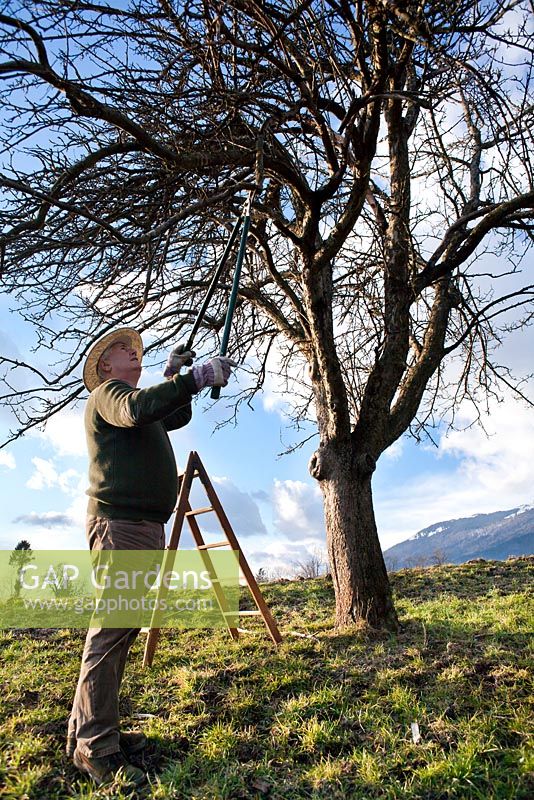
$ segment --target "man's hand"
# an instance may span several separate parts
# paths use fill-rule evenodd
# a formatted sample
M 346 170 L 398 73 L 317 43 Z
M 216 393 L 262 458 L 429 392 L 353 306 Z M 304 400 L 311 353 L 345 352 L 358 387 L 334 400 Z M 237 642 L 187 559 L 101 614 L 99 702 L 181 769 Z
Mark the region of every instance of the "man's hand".
M 198 392 L 207 386 L 216 386 L 221 387 L 227 385 L 232 369 L 237 366 L 237 362 L 229 358 L 222 356 L 218 356 L 203 364 L 198 367 L 193 367 L 192 371 Z
M 193 350 L 186 350 L 185 344 L 181 343 L 170 352 L 165 366 L 164 377 L 169 378 L 180 372 L 181 368 L 185 366 L 191 366 L 193 363 L 193 359 L 196 354 Z

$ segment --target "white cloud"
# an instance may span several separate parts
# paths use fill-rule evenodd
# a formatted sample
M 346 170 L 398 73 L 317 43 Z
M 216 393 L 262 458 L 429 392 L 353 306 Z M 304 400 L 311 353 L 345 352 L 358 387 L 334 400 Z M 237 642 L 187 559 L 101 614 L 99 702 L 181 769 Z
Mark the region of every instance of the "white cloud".
M 257 504 L 250 494 L 241 490 L 228 477 L 217 477 L 211 476 L 211 480 L 223 508 L 238 538 L 259 535 L 266 535 L 267 531 L 263 521 Z M 202 529 L 210 533 L 221 533 L 221 527 L 214 513 L 208 513 L 196 519 Z M 190 501 L 193 508 L 206 507 L 209 503 L 203 490 L 196 484 L 193 488 Z
M 404 439 L 401 437 L 393 443 L 390 447 L 386 449 L 383 455 L 384 458 L 391 461 L 398 461 L 402 457 L 404 450 Z
M 256 502 L 249 494 L 239 489 L 229 478 L 223 477 L 213 477 L 213 482 L 222 505 L 230 520 L 235 520 L 236 530 L 240 531 L 242 536 L 246 536 L 254 534 L 266 534 L 266 529 Z
M 74 495 L 70 504 L 65 512 L 71 519 L 77 536 L 81 532 L 84 536 L 87 511 L 87 506 L 88 498 L 87 496 L 80 486 L 79 492 Z
M 29 541 L 33 549 L 37 550 L 48 549 L 85 549 L 87 545 L 85 534 L 85 521 L 87 501 L 87 497 L 81 492 L 70 497 L 70 503 L 67 508 L 43 511 L 31 511 L 17 515 L 12 521 L 11 525 L 6 527 L 2 532 L 0 545 L 5 548 L 12 548 L 17 541 L 24 539 Z
M 476 425 L 462 431 L 454 431 L 441 438 L 440 451 L 452 454 L 463 459 L 462 474 L 466 482 L 477 490 L 487 492 L 488 496 L 497 499 L 508 497 L 515 501 L 531 494 L 534 483 L 534 463 L 532 459 L 532 450 L 534 439 L 534 410 L 525 406 L 512 398 L 508 397 L 501 403 L 492 402 L 489 416 L 483 420 L 488 436 Z M 472 422 L 473 416 L 466 407 L 460 414 L 458 422 L 466 426 Z
M 456 472 L 444 474 L 431 473 L 405 483 L 390 485 L 387 492 L 382 495 L 375 494 L 375 513 L 380 541 L 384 550 L 396 543 L 408 538 L 424 527 L 449 519 L 470 515 L 482 510 L 479 501 L 472 499 L 468 487 L 462 491 L 458 482 Z
M 257 549 L 247 548 L 245 556 L 253 571 L 256 572 L 261 568 L 265 571 L 270 579 L 274 579 L 282 577 L 292 577 L 302 572 L 302 565 L 307 564 L 313 559 L 318 559 L 321 566 L 321 573 L 325 573 L 328 560 L 324 538 L 311 540 L 306 543 L 292 542 L 280 538 L 257 542 Z
M 12 453 L 0 450 L 0 466 L 3 466 L 9 469 L 15 469 L 16 465 L 15 459 Z
M 82 456 L 86 455 L 86 444 L 83 417 L 82 413 L 71 410 L 59 412 L 49 419 L 46 424 L 45 430 L 40 434 L 46 441 L 50 443 L 59 456 Z
M 52 511 L 42 512 L 32 512 L 26 514 L 22 514 L 16 517 L 13 521 L 15 523 L 28 525 L 38 527 L 44 527 L 49 529 L 54 528 L 63 528 L 70 527 L 72 520 L 68 513 Z
M 43 459 L 35 456 L 32 460 L 35 470 L 25 485 L 30 489 L 37 490 L 58 488 L 63 492 L 72 496 L 79 494 L 85 479 L 79 472 L 71 468 L 61 472 L 57 471 L 52 461 Z
M 483 420 L 488 435 L 477 425 L 464 430 L 453 431 L 440 437 L 435 470 L 404 483 L 395 483 L 384 496 L 375 496 L 375 508 L 381 543 L 384 549 L 411 536 L 423 528 L 450 519 L 514 508 L 532 501 L 534 497 L 534 462 L 532 458 L 532 444 L 534 440 L 534 411 L 508 396 L 503 403 L 491 402 L 489 414 Z M 452 470 L 438 471 L 440 454 L 458 458 L 458 465 Z M 456 420 L 467 426 L 473 420 L 468 406 L 463 406 Z
M 283 481 L 275 480 L 273 491 L 273 511 L 274 521 L 277 529 L 291 539 L 305 539 L 321 537 L 324 532 L 324 522 L 322 496 L 320 490 L 317 486 L 299 481 L 287 480 Z
M 292 352 L 290 356 L 284 355 L 284 346 L 275 341 L 269 353 L 266 372 L 261 397 L 264 410 L 269 413 L 276 413 L 285 421 L 293 416 L 295 409 L 307 402 L 310 394 L 310 381 L 307 363 L 299 355 Z M 311 419 L 315 419 L 315 407 L 311 402 L 306 415 Z M 289 359 L 289 364 L 285 363 Z
M 49 461 L 36 457 L 32 459 L 35 470 L 31 477 L 26 483 L 27 487 L 36 490 L 40 490 L 44 488 L 50 488 L 56 484 L 57 480 L 57 473 L 51 461 Z

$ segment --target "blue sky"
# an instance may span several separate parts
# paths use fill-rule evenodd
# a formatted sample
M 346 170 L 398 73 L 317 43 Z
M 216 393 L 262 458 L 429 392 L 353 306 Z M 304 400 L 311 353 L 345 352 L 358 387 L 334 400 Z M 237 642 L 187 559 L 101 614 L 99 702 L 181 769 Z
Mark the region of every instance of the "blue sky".
M 229 414 L 224 390 L 220 401 L 212 405 L 207 390 L 196 399 L 192 424 L 171 435 L 177 461 L 182 469 L 190 450 L 197 450 L 210 474 L 247 558 L 255 570 L 262 567 L 274 574 L 290 574 L 294 564 L 325 548 L 321 498 L 317 485 L 309 475 L 306 466 L 316 444 L 315 438 L 290 455 L 278 456 L 294 439 L 294 431 L 289 428 L 282 398 L 276 394 L 276 377 L 271 375 L 265 392 L 254 400 L 254 410 L 244 407 L 236 424 L 213 430 Z M 405 436 L 381 458 L 372 484 L 381 543 L 384 549 L 427 526 L 446 519 L 519 506 L 534 501 L 534 467 L 531 456 L 534 433 L 534 411 L 508 397 L 503 403 L 492 402 L 485 422 L 489 437 L 477 426 L 447 435 L 445 431 L 435 433 L 438 446 L 417 444 Z M 83 528 L 87 464 L 83 431 L 83 403 L 54 417 L 43 431 L 35 431 L 0 452 L 0 474 L 2 482 L 2 524 L 0 528 L 0 547 L 11 548 L 24 537 L 37 549 L 86 546 Z M 31 334 L 15 316 L 7 313 L 8 301 L 1 301 L 0 340 L 30 358 Z M 530 337 L 516 335 L 505 347 L 502 356 L 525 370 L 531 358 Z M 150 366 L 142 372 L 141 385 L 149 385 L 159 380 L 162 372 Z M 205 515 L 199 520 L 206 535 L 216 535 L 215 516 Z M 0 415 L 1 432 L 4 437 L 10 422 L 4 410 Z M 461 407 L 458 420 L 469 423 L 470 408 Z M 192 546 L 188 535 L 182 545 Z

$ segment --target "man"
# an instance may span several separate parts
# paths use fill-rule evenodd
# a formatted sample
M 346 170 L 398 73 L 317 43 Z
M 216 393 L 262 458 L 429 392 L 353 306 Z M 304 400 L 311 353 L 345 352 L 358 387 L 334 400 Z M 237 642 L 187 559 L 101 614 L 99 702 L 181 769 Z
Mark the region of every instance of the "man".
M 108 334 L 93 346 L 86 359 L 83 375 L 84 383 L 90 393 L 85 412 L 85 426 L 90 462 L 88 495 L 87 536 L 91 550 L 162 550 L 165 545 L 164 525 L 174 509 L 177 497 L 177 469 L 167 431 L 182 427 L 191 420 L 191 397 L 207 386 L 225 386 L 235 362 L 220 356 L 180 376 L 180 367 L 192 364 L 194 353 L 179 346 L 169 354 L 165 372 L 166 381 L 146 389 L 137 389 L 143 352 L 141 337 L 134 329 L 123 328 Z M 68 728 L 67 751 L 78 768 L 93 778 L 98 785 L 109 782 L 119 775 L 132 784 L 139 785 L 145 781 L 145 773 L 128 762 L 128 756 L 143 749 L 146 740 L 143 734 L 119 731 L 119 689 L 129 649 L 140 629 L 90 628 L 87 634 L 76 692 Z

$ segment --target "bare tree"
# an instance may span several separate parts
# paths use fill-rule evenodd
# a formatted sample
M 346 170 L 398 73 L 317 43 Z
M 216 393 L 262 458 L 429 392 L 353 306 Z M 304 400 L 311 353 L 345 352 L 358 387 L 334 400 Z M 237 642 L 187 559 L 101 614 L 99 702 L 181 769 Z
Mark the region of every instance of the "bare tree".
M 14 437 L 82 396 L 78 367 L 96 336 L 120 322 L 150 333 L 149 352 L 177 340 L 193 319 L 216 256 L 249 188 L 255 188 L 252 228 L 239 302 L 233 354 L 255 368 L 253 384 L 235 397 L 236 408 L 261 388 L 268 368 L 286 376 L 296 421 L 315 420 L 321 441 L 309 468 L 322 487 L 329 553 L 339 626 L 361 619 L 395 628 L 397 621 L 374 519 L 371 480 L 379 456 L 407 430 L 419 437 L 465 396 L 478 400 L 477 388 L 494 392 L 500 382 L 522 388 L 491 356 L 505 332 L 532 322 L 533 285 L 521 280 L 521 260 L 532 240 L 534 195 L 532 183 L 532 34 L 527 0 L 360 0 L 355 5 L 342 0 L 190 0 L 139 0 L 114 6 L 80 0 L 4 0 L 0 16 L 3 142 L 0 260 L 2 286 L 35 330 L 38 351 L 35 364 L 5 353 L 4 399 L 20 420 Z M 206 322 L 202 340 L 207 349 L 216 347 L 226 296 L 221 290 Z
M 266 569 L 262 567 L 260 567 L 255 577 L 257 583 L 266 583 L 270 580 L 269 579 L 268 573 Z
M 13 597 L 19 599 L 22 586 L 22 573 L 25 566 L 33 560 L 33 552 L 30 543 L 26 540 L 20 540 L 17 544 L 11 554 L 9 560 L 9 565 L 14 567 L 15 575 L 13 586 Z
M 385 554 L 384 558 L 386 567 L 388 574 L 395 572 L 399 569 L 399 561 L 396 557 Z
M 444 549 L 440 548 L 433 549 L 431 556 L 431 562 L 433 565 L 440 566 L 448 562 L 447 555 Z
M 298 579 L 315 579 L 326 575 L 328 571 L 328 565 L 324 553 L 318 548 L 314 548 L 307 556 L 300 560 L 294 562 L 294 566 L 295 574 Z

